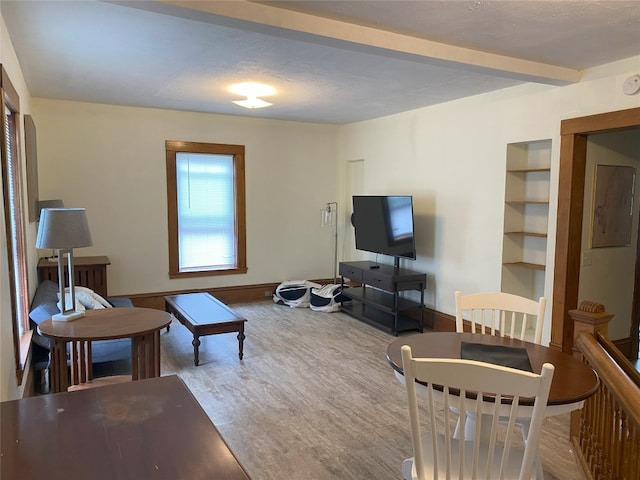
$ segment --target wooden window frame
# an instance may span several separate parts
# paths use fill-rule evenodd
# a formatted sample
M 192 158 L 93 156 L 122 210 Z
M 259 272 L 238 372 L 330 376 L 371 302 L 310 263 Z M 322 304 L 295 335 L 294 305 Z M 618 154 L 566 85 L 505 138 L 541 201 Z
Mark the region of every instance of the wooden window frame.
M 32 332 L 29 325 L 28 306 L 29 306 L 25 223 L 23 201 L 22 162 L 20 152 L 20 106 L 19 97 L 4 68 L 0 64 L 0 107 L 2 114 L 1 156 L 4 212 L 11 302 L 11 315 L 17 384 L 21 386 L 30 349 Z M 11 111 L 11 126 L 6 125 L 6 110 Z M 11 139 L 8 145 L 5 131 L 11 127 Z M 11 190 L 15 191 L 15 198 L 11 198 Z M 11 170 L 8 166 L 11 159 Z
M 169 275 L 170 279 L 237 274 L 247 273 L 246 254 L 246 230 L 245 177 L 244 146 L 195 142 L 173 141 L 167 140 L 165 143 L 167 178 L 168 222 L 169 246 Z M 234 174 L 235 200 L 234 208 L 236 229 L 235 233 L 236 251 L 235 265 L 231 268 L 221 269 L 213 269 L 183 272 L 179 271 L 179 243 L 176 164 L 176 153 L 193 153 L 229 155 L 233 156 Z

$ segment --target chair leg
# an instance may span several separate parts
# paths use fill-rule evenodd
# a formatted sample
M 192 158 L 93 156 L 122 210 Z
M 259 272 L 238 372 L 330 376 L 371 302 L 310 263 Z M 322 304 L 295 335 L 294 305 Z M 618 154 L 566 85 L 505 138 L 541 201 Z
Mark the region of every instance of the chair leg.
M 536 474 L 536 480 L 543 480 L 544 476 L 540 454 L 539 449 L 536 452 L 534 462 L 534 467 Z M 520 423 L 523 440 L 523 443 L 526 443 L 526 438 L 528 437 L 530 424 L 528 419 L 523 419 L 521 423 Z
M 536 480 L 543 480 L 544 476 L 542 466 L 541 459 L 538 451 L 535 457 L 534 464 L 536 475 Z

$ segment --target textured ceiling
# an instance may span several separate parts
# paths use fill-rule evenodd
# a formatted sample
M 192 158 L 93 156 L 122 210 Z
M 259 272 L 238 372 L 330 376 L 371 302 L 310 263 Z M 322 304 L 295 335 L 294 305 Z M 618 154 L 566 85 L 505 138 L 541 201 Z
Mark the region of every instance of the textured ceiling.
M 86 1 L 0 1 L 0 8 L 31 94 L 36 97 L 339 124 L 370 119 L 532 81 L 561 86 L 580 80 L 581 70 L 640 54 L 640 1 L 515 1 L 283 1 L 269 2 L 152 1 L 114 2 Z M 265 109 L 247 110 L 230 102 L 240 98 L 226 90 L 231 83 L 252 80 L 274 85 L 278 93 L 265 99 L 275 104 Z

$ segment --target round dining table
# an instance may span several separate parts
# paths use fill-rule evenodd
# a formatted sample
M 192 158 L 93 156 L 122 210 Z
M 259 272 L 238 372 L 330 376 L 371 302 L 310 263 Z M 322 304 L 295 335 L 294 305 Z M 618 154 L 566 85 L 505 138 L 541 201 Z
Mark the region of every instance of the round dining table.
M 505 360 L 500 354 L 491 354 L 491 350 L 504 353 L 504 347 L 512 353 L 516 352 L 521 363 L 523 358 L 528 360 L 527 365 L 533 373 L 540 374 L 544 363 L 552 363 L 555 368 L 546 408 L 544 414 L 548 416 L 561 415 L 582 408 L 585 399 L 597 392 L 599 384 L 599 378 L 589 366 L 578 359 L 566 353 L 533 343 L 496 335 L 449 332 L 431 332 L 402 337 L 392 342 L 387 349 L 387 359 L 399 381 L 404 383 L 401 349 L 404 344 L 410 346 L 414 357 L 431 358 L 458 359 L 462 358 L 486 361 L 487 358 Z M 489 432 L 490 428 L 483 426 L 492 420 L 484 415 L 478 420 L 473 412 L 467 412 L 464 431 L 458 421 L 453 437 L 473 438 L 477 420 L 482 422 L 481 432 Z M 533 412 L 533 399 L 520 398 L 519 421 L 524 430 Z M 490 356 L 483 359 L 470 357 L 468 345 L 464 345 L 465 351 L 464 356 L 462 351 L 464 343 L 471 344 L 477 354 L 479 349 Z M 536 452 L 535 463 L 536 479 L 542 480 L 544 476 L 539 452 Z M 427 390 L 422 385 L 420 390 Z M 438 386 L 433 386 L 436 392 Z
M 557 415 L 581 408 L 584 400 L 595 393 L 599 384 L 599 378 L 589 366 L 578 359 L 566 353 L 533 343 L 496 335 L 448 332 L 430 332 L 402 337 L 392 342 L 387 349 L 387 360 L 399 377 L 403 374 L 401 351 L 403 345 L 411 346 L 413 357 L 461 359 L 461 347 L 463 342 L 495 346 L 505 346 L 525 349 L 533 372 L 540 374 L 543 363 L 550 363 L 556 366 L 547 404 L 546 416 Z

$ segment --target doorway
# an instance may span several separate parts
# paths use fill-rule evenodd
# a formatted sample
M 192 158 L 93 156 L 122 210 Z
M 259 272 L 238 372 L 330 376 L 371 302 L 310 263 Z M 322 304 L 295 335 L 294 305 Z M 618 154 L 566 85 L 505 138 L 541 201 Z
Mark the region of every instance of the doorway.
M 567 311 L 577 308 L 581 253 L 583 207 L 587 145 L 587 136 L 593 134 L 640 127 L 640 108 L 630 109 L 565 120 L 561 122 L 561 135 L 556 242 L 551 333 L 551 346 L 571 354 L 573 346 L 573 324 Z M 638 269 L 636 268 L 634 296 L 634 307 L 632 311 L 632 331 L 629 354 L 638 357 L 638 332 L 640 325 L 640 309 L 637 305 L 640 285 Z

